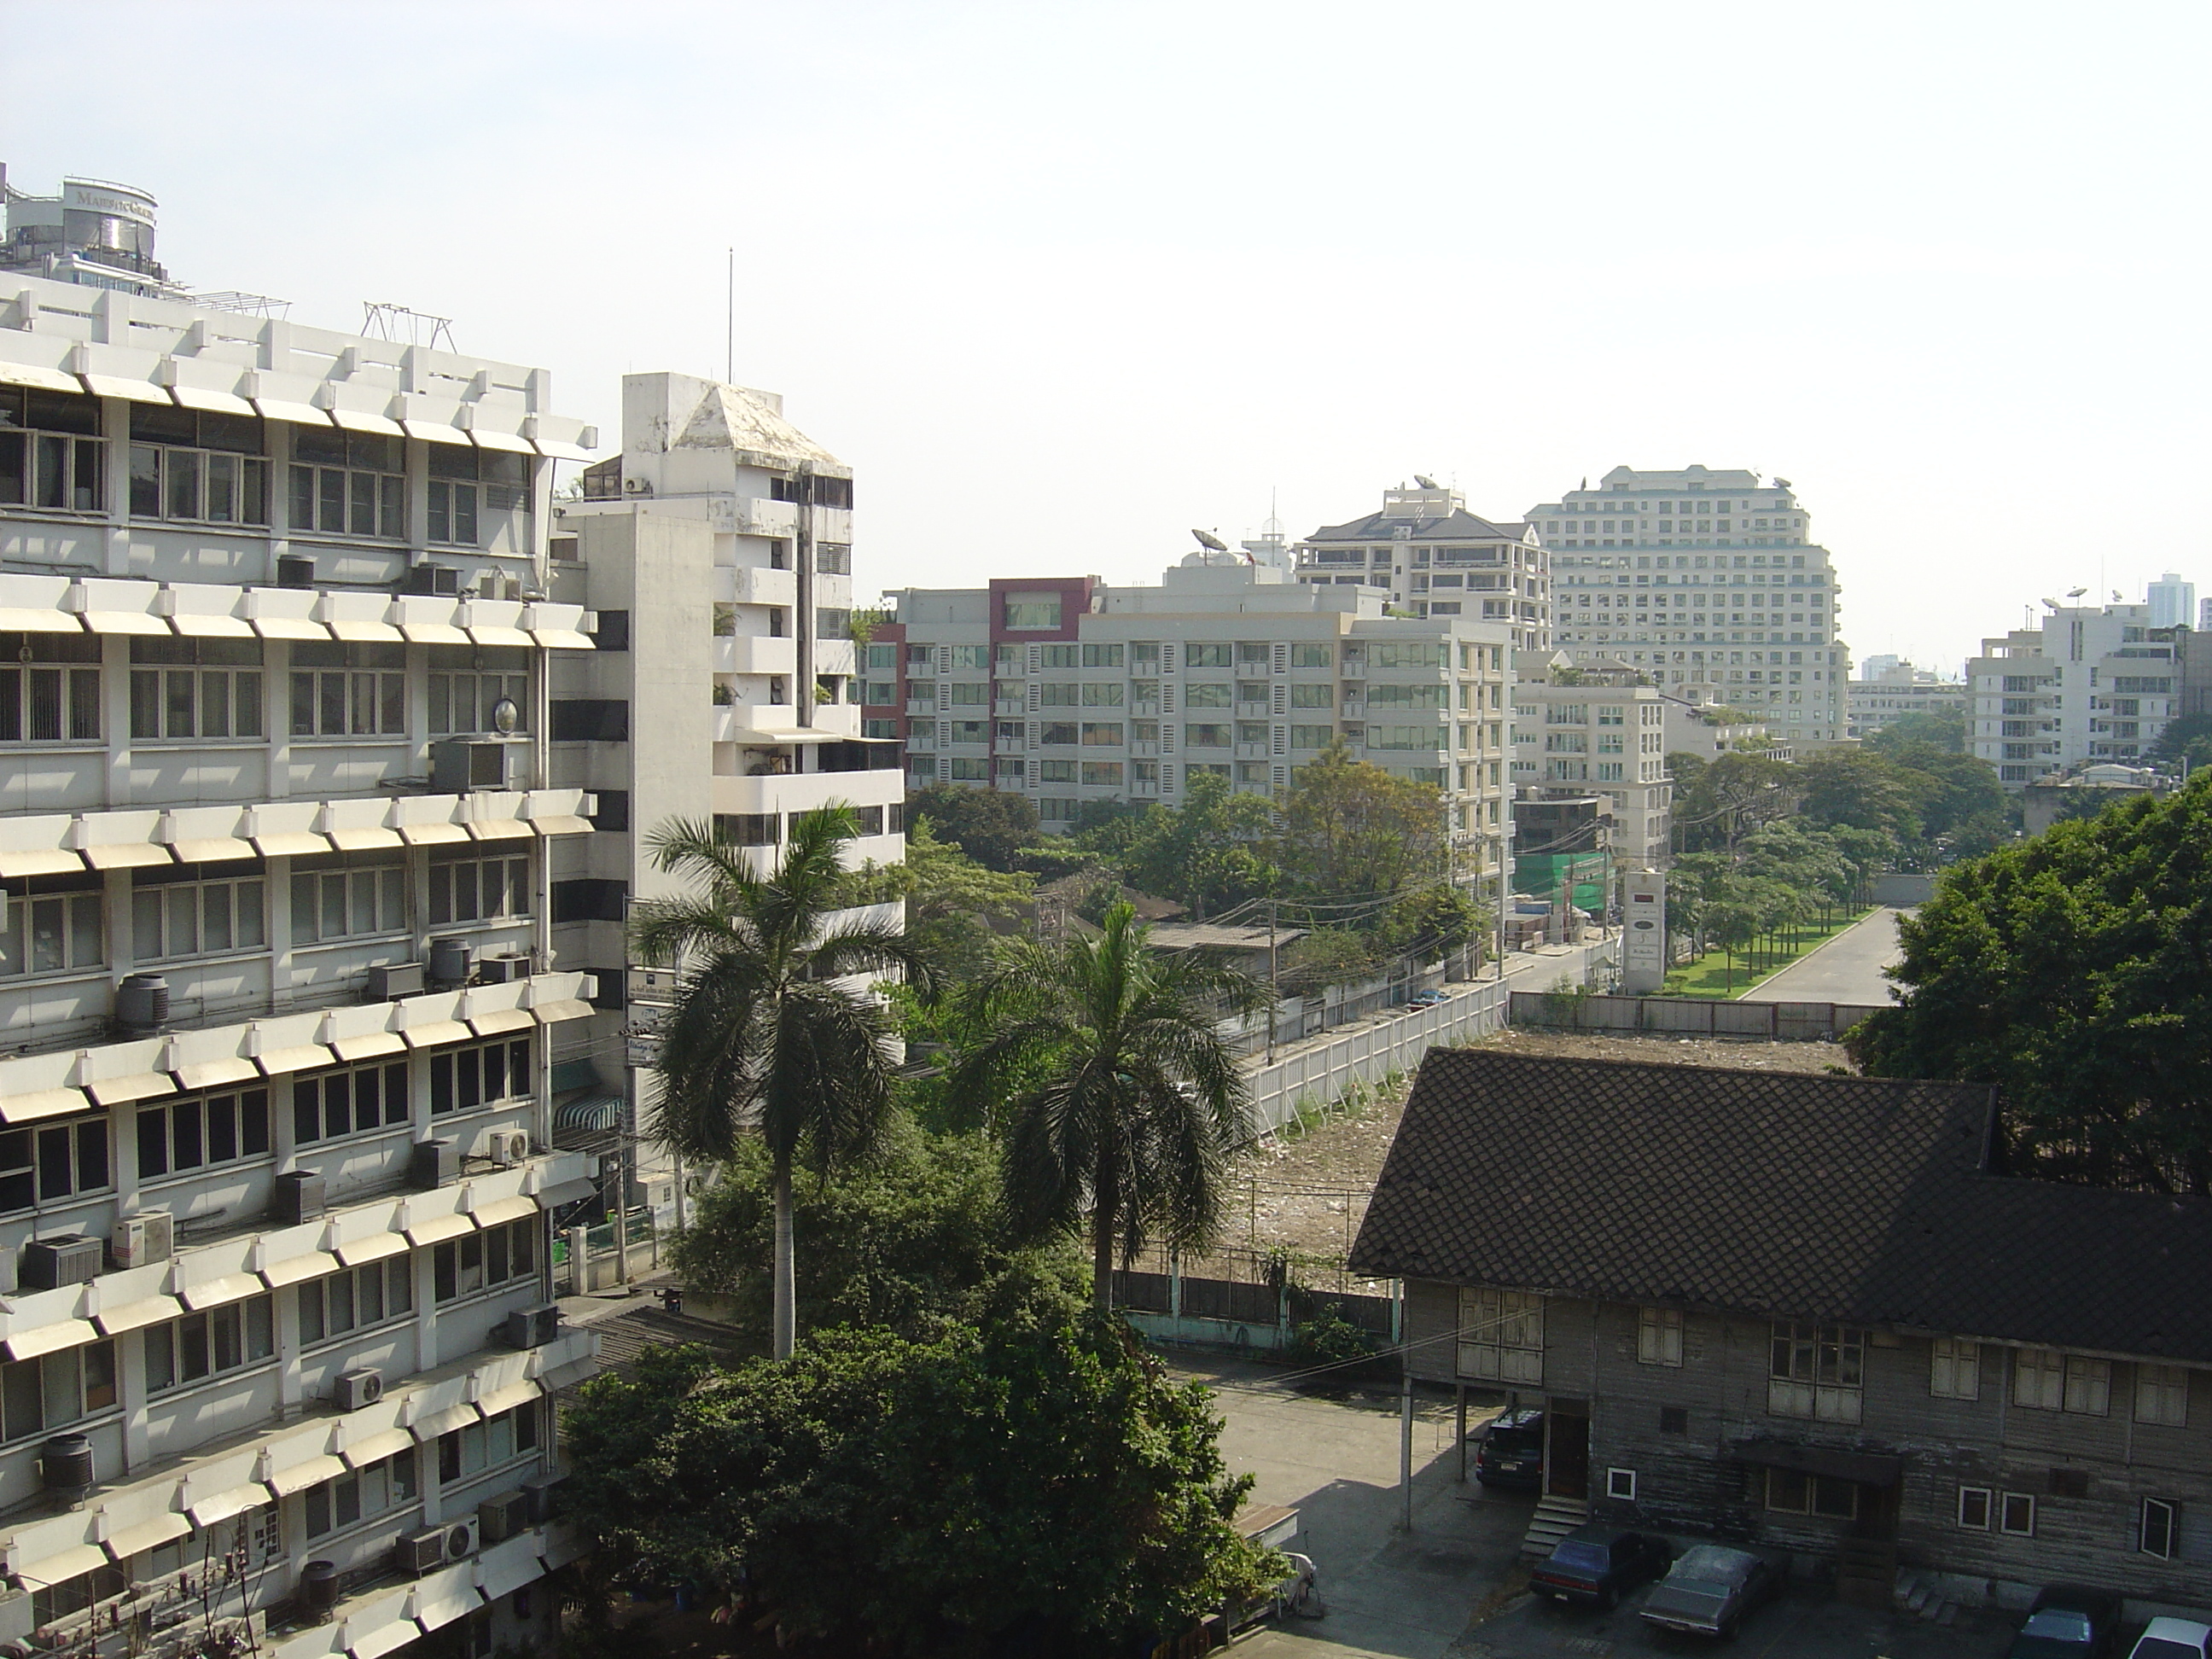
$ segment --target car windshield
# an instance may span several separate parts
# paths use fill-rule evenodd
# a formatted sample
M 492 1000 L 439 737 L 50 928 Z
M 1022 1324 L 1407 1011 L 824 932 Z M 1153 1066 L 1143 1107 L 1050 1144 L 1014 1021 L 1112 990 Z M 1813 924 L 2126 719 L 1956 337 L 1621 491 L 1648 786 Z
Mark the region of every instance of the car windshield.
M 2161 1638 L 2146 1637 L 2140 1641 L 2130 1655 L 2130 1659 L 2203 1659 L 2203 1650 L 2198 1647 Z
M 1608 1565 L 1607 1552 L 1602 1546 L 1574 1540 L 1564 1540 L 1555 1547 L 1547 1565 L 1581 1571 L 1603 1572 Z
M 1540 1443 L 1540 1431 L 1520 1429 L 1503 1430 L 1492 1429 L 1487 1436 L 1487 1443 L 1494 1449 L 1514 1454 L 1537 1449 Z
M 2022 1635 L 2086 1643 L 2093 1635 L 2090 1621 L 2084 1613 L 2075 1610 L 2054 1607 L 2043 1609 L 2032 1615 L 2023 1627 Z
M 1711 1584 L 1724 1587 L 1739 1583 L 1747 1577 L 1751 1559 L 1739 1552 L 1714 1546 L 1701 1545 L 1691 1548 L 1676 1564 L 1668 1576 L 1668 1583 L 1679 1587 L 1693 1583 Z

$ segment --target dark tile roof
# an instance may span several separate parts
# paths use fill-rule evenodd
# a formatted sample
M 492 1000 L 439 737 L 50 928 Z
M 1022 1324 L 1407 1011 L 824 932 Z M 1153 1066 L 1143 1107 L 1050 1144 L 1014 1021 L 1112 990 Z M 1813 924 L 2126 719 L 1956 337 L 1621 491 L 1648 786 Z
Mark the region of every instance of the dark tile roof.
M 1526 525 L 1502 525 L 1486 520 L 1461 508 L 1444 518 L 1414 520 L 1387 518 L 1380 512 L 1346 524 L 1320 527 L 1305 538 L 1308 542 L 1346 541 L 1387 542 L 1392 539 L 1396 526 L 1410 524 L 1414 538 L 1424 540 L 1493 539 L 1521 540 Z
M 1876 1325 L 2212 1363 L 2212 1200 L 2073 1187 L 1987 1174 L 1984 1159 L 1995 1098 L 1987 1086 L 1437 1050 L 1425 1061 L 1350 1260 L 1355 1273 L 1497 1285 L 1565 1294 Z

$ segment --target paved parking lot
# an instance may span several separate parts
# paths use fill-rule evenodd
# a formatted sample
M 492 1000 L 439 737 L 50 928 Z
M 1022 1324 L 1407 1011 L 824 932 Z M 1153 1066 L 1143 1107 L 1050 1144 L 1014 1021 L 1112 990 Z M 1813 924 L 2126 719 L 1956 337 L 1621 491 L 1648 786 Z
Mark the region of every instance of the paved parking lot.
M 1612 1614 L 1553 1608 L 1524 1595 L 1517 1554 L 1534 1500 L 1458 1483 L 1449 1403 L 1420 1401 L 1414 1433 L 1414 1530 L 1398 1532 L 1399 1419 L 1395 1401 L 1382 1396 L 1332 1401 L 1280 1389 L 1271 1367 L 1178 1360 L 1180 1373 L 1216 1386 L 1229 1467 L 1257 1476 L 1252 1502 L 1297 1507 L 1304 1534 L 1295 1547 L 1316 1559 L 1327 1617 L 1264 1628 L 1237 1645 L 1244 1659 L 1605 1659 L 1715 1653 L 1715 1645 L 1652 1630 L 1635 1616 L 1643 1591 Z M 1733 1659 L 1997 1659 L 2013 1633 L 2008 1620 L 1962 1614 L 1950 1627 L 1846 1607 L 1809 1589 L 1759 1609 L 1726 1652 Z

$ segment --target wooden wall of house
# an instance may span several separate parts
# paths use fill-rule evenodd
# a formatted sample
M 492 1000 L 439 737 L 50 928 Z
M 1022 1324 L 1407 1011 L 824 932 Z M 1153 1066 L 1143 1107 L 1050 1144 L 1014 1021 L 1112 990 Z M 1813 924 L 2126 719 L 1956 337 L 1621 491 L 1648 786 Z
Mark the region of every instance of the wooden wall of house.
M 1686 1315 L 1680 1367 L 1639 1362 L 1636 1306 L 1559 1300 L 1547 1304 L 1545 1394 L 1589 1400 L 1594 1515 L 1685 1534 L 1750 1539 L 1817 1557 L 1832 1557 L 1850 1522 L 1765 1509 L 1764 1472 L 1729 1454 L 1730 1445 L 1766 1437 L 1903 1457 L 1896 1530 L 1901 1564 L 2018 1583 L 2084 1580 L 2144 1599 L 2201 1606 L 2212 1594 L 2212 1372 L 2192 1371 L 2186 1425 L 2172 1428 L 2134 1422 L 2134 1367 L 2113 1362 L 2109 1412 L 2102 1416 L 2024 1408 L 2011 1404 L 2011 1350 L 1984 1345 L 1975 1401 L 1937 1397 L 1930 1392 L 1932 1341 L 1882 1332 L 1866 1350 L 1861 1424 L 1818 1423 L 1767 1413 L 1770 1322 L 1710 1314 Z M 1956 1521 L 1961 1485 L 2034 1495 L 2037 1533 L 2030 1539 L 1961 1528 Z M 2139 1553 L 2136 1534 L 2143 1497 L 2180 1504 L 2180 1551 L 2172 1561 Z M 1434 1330 L 1447 1329 L 1456 1308 L 1449 1286 L 1429 1286 L 1420 1302 Z M 1638 1492 L 1633 1504 L 1605 1498 L 1607 1469 L 1634 1469 Z M 2086 1474 L 2087 1496 L 2053 1492 L 2053 1468 Z M 1449 1343 L 1435 1344 L 1432 1376 L 1448 1381 Z

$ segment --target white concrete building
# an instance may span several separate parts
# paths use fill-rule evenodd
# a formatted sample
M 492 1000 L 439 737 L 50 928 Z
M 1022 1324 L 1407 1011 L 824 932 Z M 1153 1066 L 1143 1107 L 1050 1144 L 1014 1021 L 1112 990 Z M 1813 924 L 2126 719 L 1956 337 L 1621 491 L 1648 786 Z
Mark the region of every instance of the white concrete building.
M 625 376 L 622 453 L 583 473 L 581 497 L 562 501 L 551 546 L 556 592 L 596 615 L 599 649 L 556 668 L 553 763 L 561 782 L 591 791 L 599 804 L 599 833 L 562 853 L 552 888 L 556 942 L 565 957 L 596 965 L 603 986 L 620 981 L 630 901 L 678 890 L 680 881 L 653 866 L 646 837 L 672 818 L 715 821 L 765 868 L 775 862 L 795 816 L 835 802 L 854 806 L 861 833 L 848 856 L 886 864 L 903 860 L 903 784 L 897 742 L 863 739 L 851 633 L 852 471 L 783 418 L 780 396 L 673 373 Z M 607 1057 L 598 1079 L 620 1096 L 621 998 L 603 995 L 593 1051 Z M 580 1128 L 609 1097 L 580 1075 L 561 1109 Z M 647 1202 L 656 1197 L 665 1159 L 648 1150 L 642 1164 Z
M 112 1618 L 147 1629 L 133 1652 L 168 1653 L 212 1619 L 264 1625 L 264 1653 L 392 1652 L 434 1628 L 447 1644 L 549 1648 L 554 1599 L 538 1582 L 569 1547 L 548 1521 L 557 1431 L 549 1393 L 592 1369 L 591 1334 L 561 1331 L 552 1303 L 551 1222 L 595 1191 L 587 1159 L 552 1146 L 549 1078 L 581 1037 L 593 981 L 555 957 L 547 887 L 551 846 L 589 838 L 590 798 L 548 777 L 548 658 L 590 649 L 581 610 L 550 599 L 545 545 L 550 457 L 583 458 L 591 434 L 554 409 L 544 371 L 27 276 L 0 277 L 0 1644 L 40 1643 Z
M 1672 781 L 1666 763 L 1665 717 L 1668 700 L 1633 672 L 1590 668 L 1540 679 L 1522 678 L 1513 686 L 1512 776 L 1520 799 L 1595 795 L 1601 800 L 1606 842 L 1618 868 L 1664 869 L 1670 860 Z M 1542 856 L 1544 848 L 1516 845 L 1516 860 Z
M 1749 752 L 1786 762 L 1795 758 L 1795 750 L 1784 740 L 1776 738 L 1763 723 L 1748 720 L 1738 711 L 1721 704 L 1689 702 L 1669 696 L 1663 707 L 1664 745 L 1667 754 L 1686 753 L 1708 761 L 1730 751 Z
M 1424 619 L 1385 615 L 1386 595 L 1367 586 L 1310 585 L 1231 554 L 1195 554 L 1153 586 L 1109 587 L 1091 577 L 994 580 L 988 588 L 895 592 L 896 618 L 881 648 L 901 659 L 894 693 L 905 710 L 909 782 L 983 785 L 1027 794 L 1048 828 L 1063 829 L 1087 801 L 1180 802 L 1191 776 L 1212 771 L 1239 790 L 1267 793 L 1290 787 L 1300 765 L 1340 738 L 1365 760 L 1443 790 L 1462 879 L 1491 895 L 1510 832 L 1506 693 L 1510 645 L 1505 623 L 1435 613 Z
M 2134 761 L 2147 753 L 2180 706 L 2181 673 L 2172 635 L 2153 629 L 2147 605 L 2054 607 L 2037 626 L 1983 640 L 1983 652 L 1966 665 L 1972 705 L 1969 741 L 1972 752 L 1996 767 L 2002 781 L 2014 790 L 2085 762 Z
M 1382 510 L 1352 522 L 1318 528 L 1294 548 L 1298 580 L 1307 584 L 1372 587 L 1386 593 L 1392 606 L 1415 617 L 1458 617 L 1504 625 L 1516 650 L 1541 653 L 1551 645 L 1549 566 L 1543 543 L 1528 523 L 1494 523 L 1468 513 L 1462 494 L 1423 479 L 1414 486 L 1385 490 Z
M 2149 626 L 2160 628 L 2196 625 L 2197 608 L 2195 584 L 2170 571 L 2147 586 L 2145 603 L 2149 614 Z
M 1648 672 L 1666 690 L 1690 700 L 1723 702 L 1762 718 L 1778 737 L 1802 748 L 1844 738 L 1849 653 L 1838 633 L 1839 588 L 1827 551 L 1811 538 L 1808 516 L 1786 480 L 1693 465 L 1679 471 L 1644 471 L 1621 466 L 1527 515 L 1549 550 L 1554 640 L 1577 659 L 1610 658 Z
M 1942 680 L 1931 671 L 1917 668 L 1909 659 L 1891 657 L 1868 659 L 1863 676 L 1846 684 L 1846 712 L 1848 736 L 1862 740 L 1908 714 L 1965 714 L 1970 697 L 1963 680 Z

